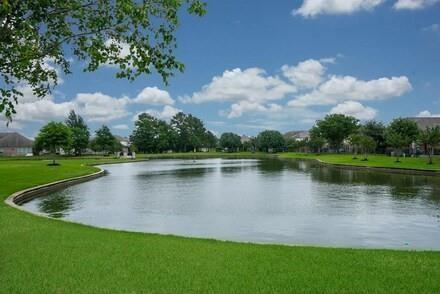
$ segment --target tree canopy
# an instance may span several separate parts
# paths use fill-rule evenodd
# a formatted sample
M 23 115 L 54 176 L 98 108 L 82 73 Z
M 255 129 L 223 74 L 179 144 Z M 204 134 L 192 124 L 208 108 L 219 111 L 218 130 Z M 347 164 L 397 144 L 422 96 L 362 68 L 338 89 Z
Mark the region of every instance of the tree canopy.
M 384 152 L 386 148 L 386 140 L 385 136 L 386 132 L 386 126 L 381 122 L 376 121 L 374 120 L 370 120 L 361 126 L 361 130 L 360 131 L 363 135 L 371 137 L 375 141 L 376 145 L 376 149 L 377 148 L 379 152 Z
M 284 150 L 285 144 L 285 140 L 281 133 L 279 131 L 271 130 L 266 130 L 258 134 L 257 139 L 258 148 L 263 151 L 267 151 L 265 152 L 271 151 L 275 152 Z
M 95 138 L 92 140 L 91 145 L 92 149 L 96 151 L 105 152 L 107 153 L 116 151 L 118 147 L 119 143 L 113 135 L 110 130 L 106 125 L 103 125 L 100 129 L 96 130 L 95 134 L 96 134 Z
M 219 143 L 221 148 L 226 149 L 231 152 L 236 151 L 238 151 L 242 146 L 241 140 L 240 136 L 234 133 L 230 132 L 226 132 L 221 135 Z
M 74 110 L 71 110 L 65 122 L 68 127 L 70 128 L 72 136 L 72 142 L 71 147 L 73 150 L 75 155 L 81 155 L 86 148 L 88 147 L 89 143 L 90 133 L 88 127 L 85 122 L 81 116 L 76 114 Z
M 339 149 L 344 140 L 348 138 L 352 134 L 356 132 L 359 127 L 359 120 L 351 116 L 347 116 L 342 114 L 329 114 L 322 120 L 317 121 L 316 126 L 315 132 L 319 133 L 318 137 L 321 137 L 327 140 L 328 143 L 339 151 Z
M 428 127 L 424 130 L 421 130 L 418 137 L 419 142 L 425 146 L 426 152 L 428 155 L 428 164 L 433 164 L 432 157 L 434 153 L 434 149 L 440 145 L 440 129 L 439 125 L 434 127 Z
M 168 150 L 173 149 L 175 145 L 175 141 L 176 137 L 175 134 L 171 128 L 167 123 L 156 118 L 146 113 L 141 113 L 135 123 L 135 128 L 130 138 L 131 142 L 136 146 L 137 150 L 148 153 L 149 152 L 162 152 Z
M 51 90 L 58 82 L 59 72 L 70 73 L 71 58 L 75 57 L 85 64 L 84 71 L 95 71 L 101 64 L 111 64 L 118 68 L 116 77 L 132 80 L 143 74 L 149 74 L 154 70 L 161 76 L 166 84 L 175 71 L 183 71 L 184 66 L 175 56 L 176 41 L 175 32 L 179 22 L 180 11 L 185 7 L 187 13 L 202 16 L 205 12 L 206 4 L 199 0 L 152 1 L 148 0 L 135 1 L 131 0 L 112 1 L 112 0 L 89 1 L 75 0 L 64 1 L 52 0 L 42 1 L 26 0 L 7 0 L 0 3 L 0 74 L 1 78 L 0 99 L 0 114 L 4 113 L 10 120 L 15 112 L 15 105 L 23 94 L 23 87 L 29 87 L 36 96 L 41 98 L 49 94 Z
M 40 131 L 35 140 L 35 148 L 39 151 L 46 150 L 52 153 L 56 153 L 61 148 L 68 152 L 72 141 L 71 136 L 71 132 L 69 128 L 64 124 L 60 122 L 50 122 L 42 127 Z

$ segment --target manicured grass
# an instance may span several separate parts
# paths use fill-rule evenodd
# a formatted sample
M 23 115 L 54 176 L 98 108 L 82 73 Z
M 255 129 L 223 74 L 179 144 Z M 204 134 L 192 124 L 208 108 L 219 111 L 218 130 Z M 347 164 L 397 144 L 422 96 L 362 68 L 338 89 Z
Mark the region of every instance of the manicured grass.
M 114 231 L 95 228 L 38 217 L 12 208 L 0 202 L 0 293 L 126 293 L 159 292 L 173 293 L 180 292 L 317 292 L 350 293 L 355 292 L 440 293 L 440 252 L 418 252 L 383 250 L 341 249 L 248 244 Z M 0 199 L 2 200 L 15 191 L 52 181 L 94 172 L 96 168 L 85 165 L 111 160 L 107 159 L 60 159 L 61 166 L 48 167 L 45 161 L 33 160 L 0 160 Z
M 348 165 L 372 167 L 397 168 L 424 170 L 440 170 L 440 157 L 435 157 L 432 165 L 428 164 L 426 157 L 410 157 L 400 158 L 401 163 L 396 162 L 394 157 L 383 155 L 368 155 L 368 161 L 362 161 L 363 156 L 358 154 L 357 159 L 353 159 L 353 154 L 325 154 L 295 153 L 284 153 L 279 156 L 282 158 L 309 159 L 318 159 L 326 163 Z

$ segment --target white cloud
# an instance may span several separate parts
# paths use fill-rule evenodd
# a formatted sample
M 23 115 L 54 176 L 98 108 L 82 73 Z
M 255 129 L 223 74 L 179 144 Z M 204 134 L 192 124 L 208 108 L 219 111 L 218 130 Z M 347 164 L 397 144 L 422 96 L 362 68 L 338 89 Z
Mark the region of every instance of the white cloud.
M 259 68 L 250 68 L 243 70 L 238 68 L 231 70 L 227 70 L 220 76 L 215 76 L 209 84 L 203 86 L 201 90 L 194 93 L 190 96 L 181 97 L 180 100 L 187 103 L 200 103 L 214 101 L 220 102 L 223 101 L 231 101 L 235 102 L 245 100 L 251 102 L 262 102 L 281 99 L 287 94 L 296 92 L 296 87 L 282 80 L 276 76 L 268 76 L 264 70 Z
M 124 124 L 119 124 L 117 125 L 113 125 L 112 127 L 113 129 L 122 130 L 127 130 L 129 129 L 128 125 Z
M 71 109 L 74 109 L 74 103 L 70 102 L 55 103 L 54 101 L 47 99 L 42 99 L 35 102 L 29 103 L 21 103 L 16 106 L 17 114 L 13 119 L 19 121 L 40 121 L 57 120 L 61 120 L 65 119 Z
M 380 100 L 400 96 L 410 91 L 412 87 L 407 77 L 406 76 L 386 78 L 386 77 L 368 81 L 358 80 L 357 78 L 350 76 L 333 76 L 328 80 L 320 85 L 317 89 L 305 94 L 301 95 L 288 103 L 289 106 L 302 107 L 317 105 L 335 105 L 341 102 L 349 100 L 365 101 L 370 100 Z
M 319 60 L 309 59 L 309 60 L 303 61 L 299 63 L 295 66 L 283 65 L 281 68 L 283 75 L 289 79 L 293 84 L 300 88 L 311 88 L 315 87 L 321 83 L 326 69 Z M 335 62 L 335 59 L 325 59 L 322 61 L 328 63 Z
M 301 6 L 296 10 L 292 12 L 295 15 L 300 15 L 304 17 L 312 17 L 316 16 L 320 14 L 349 14 L 363 10 L 369 11 L 380 5 L 386 1 L 384 0 L 304 0 Z
M 429 111 L 427 110 L 426 110 L 419 112 L 420 113 L 416 116 L 419 117 L 440 117 L 440 113 L 438 114 L 433 114 Z
M 75 105 L 75 110 L 80 114 L 84 116 L 88 121 L 95 122 L 105 122 L 124 117 L 130 114 L 125 107 L 130 103 L 130 99 L 128 97 L 116 98 L 97 92 L 95 93 L 79 93 L 73 101 Z
M 150 109 L 136 113 L 131 120 L 135 121 L 137 120 L 139 115 L 143 113 L 146 113 L 159 119 L 168 121 L 176 114 L 180 112 L 182 112 L 182 110 L 174 107 L 173 106 L 165 105 L 162 110 Z
M 397 0 L 399 1 L 395 2 L 394 7 L 395 9 L 400 10 L 406 9 L 411 10 L 420 9 L 428 7 L 440 2 L 440 0 Z
M 278 112 L 282 110 L 282 106 L 281 106 L 277 104 L 271 103 L 266 106 L 259 103 L 258 102 L 240 101 L 240 102 L 232 104 L 230 110 L 227 114 L 228 119 L 229 118 L 237 118 L 242 116 L 244 112 L 249 113 L 259 113 L 274 112 Z
M 370 120 L 375 118 L 377 114 L 377 110 L 373 108 L 365 106 L 358 102 L 354 101 L 346 101 L 342 103 L 337 105 L 331 109 L 329 113 L 332 114 L 343 114 L 352 116 L 357 118 L 361 120 Z
M 168 92 L 160 89 L 156 87 L 146 87 L 141 91 L 133 101 L 135 103 L 143 104 L 162 105 L 173 105 L 175 101 L 173 100 Z

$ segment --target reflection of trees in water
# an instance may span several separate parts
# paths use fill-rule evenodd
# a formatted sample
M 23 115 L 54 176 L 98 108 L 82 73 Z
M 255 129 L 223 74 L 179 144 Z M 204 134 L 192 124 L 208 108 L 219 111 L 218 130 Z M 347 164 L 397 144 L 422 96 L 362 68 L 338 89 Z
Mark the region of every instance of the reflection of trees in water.
M 326 183 L 343 185 L 345 184 L 368 185 L 377 185 L 389 187 L 392 196 L 401 199 L 417 197 L 426 197 L 432 201 L 440 202 L 440 179 L 436 177 L 417 175 L 396 174 L 374 171 L 354 170 L 338 168 L 322 167 L 321 168 L 311 169 L 310 173 L 313 180 Z
M 67 215 L 67 211 L 71 209 L 73 205 L 73 198 L 63 193 L 57 193 L 57 194 L 43 198 L 39 204 L 39 210 L 44 213 L 48 214 L 51 217 L 57 218 L 61 218 Z
M 264 159 L 266 160 L 261 160 L 258 165 L 258 170 L 263 173 L 267 175 L 277 175 L 285 170 L 286 166 L 286 162 L 284 161 L 279 160 L 275 159 Z M 293 170 L 294 169 L 296 167 L 292 166 Z

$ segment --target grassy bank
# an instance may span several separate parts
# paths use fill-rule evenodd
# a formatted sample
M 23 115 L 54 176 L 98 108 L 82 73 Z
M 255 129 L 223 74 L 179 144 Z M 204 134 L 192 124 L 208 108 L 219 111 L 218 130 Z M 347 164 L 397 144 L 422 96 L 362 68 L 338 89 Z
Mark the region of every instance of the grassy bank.
M 433 164 L 427 164 L 427 158 L 423 157 L 408 157 L 399 159 L 402 162 L 396 162 L 394 157 L 383 155 L 368 155 L 368 161 L 363 161 L 360 154 L 357 159 L 353 159 L 353 154 L 319 154 L 321 155 L 306 153 L 284 153 L 279 156 L 283 158 L 302 159 L 318 159 L 326 163 L 343 165 L 347 165 L 371 167 L 379 167 L 397 169 L 433 170 L 440 170 L 440 157 L 434 157 Z
M 440 292 L 440 252 L 416 252 L 381 250 L 340 249 L 247 244 L 145 234 L 119 232 L 94 228 L 37 217 L 9 207 L 1 201 L 0 206 L 0 293 L 103 293 L 178 292 L 309 292 L 392 292 L 431 293 Z M 4 199 L 13 192 L 36 185 L 93 172 L 97 169 L 87 165 L 111 160 L 112 159 L 60 159 L 61 166 L 47 167 L 47 161 L 35 160 L 0 160 L 0 200 Z M 228 154 L 228 156 L 250 157 L 252 154 Z M 294 157 L 293 153 L 281 156 Z M 157 156 L 144 156 L 150 159 Z

